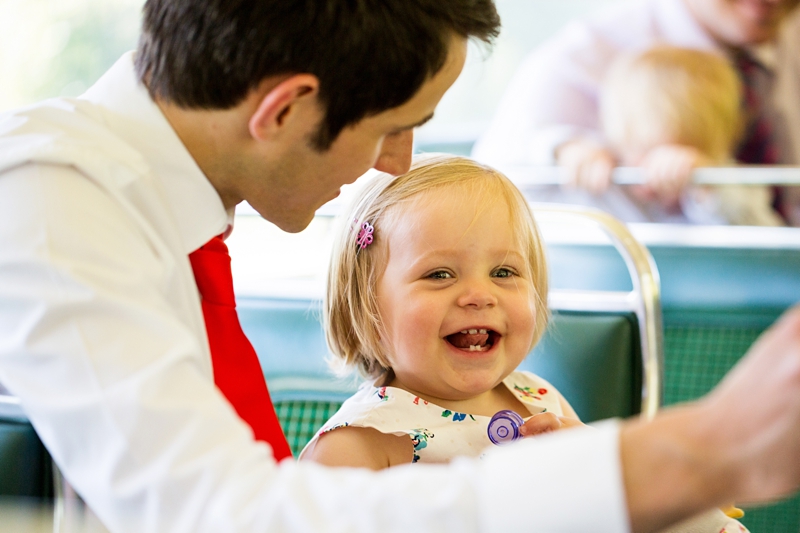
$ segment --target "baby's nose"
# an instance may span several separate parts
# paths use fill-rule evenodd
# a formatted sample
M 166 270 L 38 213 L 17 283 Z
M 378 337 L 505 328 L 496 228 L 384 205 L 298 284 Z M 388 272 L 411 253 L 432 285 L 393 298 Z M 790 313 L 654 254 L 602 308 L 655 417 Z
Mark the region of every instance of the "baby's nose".
M 494 307 L 497 303 L 497 299 L 490 283 L 477 282 L 466 285 L 464 292 L 459 298 L 459 305 L 462 307 L 471 307 L 481 309 L 488 307 Z

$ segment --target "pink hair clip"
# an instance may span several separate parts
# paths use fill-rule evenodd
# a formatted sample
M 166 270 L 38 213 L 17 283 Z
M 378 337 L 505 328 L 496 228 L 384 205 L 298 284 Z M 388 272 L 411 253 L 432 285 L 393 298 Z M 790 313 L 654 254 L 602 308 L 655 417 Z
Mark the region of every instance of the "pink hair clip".
M 357 239 L 357 244 L 362 250 L 369 246 L 373 241 L 373 237 L 374 227 L 370 224 L 368 222 L 364 222 L 361 226 Z

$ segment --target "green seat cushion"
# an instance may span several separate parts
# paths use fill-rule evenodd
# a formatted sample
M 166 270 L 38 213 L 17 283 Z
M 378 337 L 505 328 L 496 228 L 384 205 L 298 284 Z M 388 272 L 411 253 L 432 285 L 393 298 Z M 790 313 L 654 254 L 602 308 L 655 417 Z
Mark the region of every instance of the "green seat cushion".
M 309 401 L 290 401 L 275 402 L 276 411 L 283 430 L 294 456 L 297 457 L 307 443 L 319 429 L 341 406 L 341 402 Z

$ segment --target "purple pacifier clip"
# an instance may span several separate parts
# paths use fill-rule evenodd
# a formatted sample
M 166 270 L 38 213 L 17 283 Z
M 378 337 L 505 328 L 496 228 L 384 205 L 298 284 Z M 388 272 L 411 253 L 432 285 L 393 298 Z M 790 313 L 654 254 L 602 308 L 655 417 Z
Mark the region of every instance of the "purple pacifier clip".
M 524 423 L 523 417 L 511 410 L 501 410 L 491 417 L 487 430 L 488 436 L 492 443 L 496 445 L 502 445 L 507 444 L 522 437 L 518 430 Z

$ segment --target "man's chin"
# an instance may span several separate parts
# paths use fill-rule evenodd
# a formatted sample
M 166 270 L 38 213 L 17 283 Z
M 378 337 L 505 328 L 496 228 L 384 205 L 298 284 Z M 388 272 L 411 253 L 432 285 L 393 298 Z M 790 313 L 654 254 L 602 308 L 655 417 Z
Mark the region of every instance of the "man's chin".
M 744 45 L 758 45 L 770 42 L 777 36 L 779 25 L 768 24 L 760 28 L 751 30 L 745 40 Z
M 283 231 L 289 233 L 299 233 L 306 229 L 314 219 L 314 213 L 312 212 L 310 216 L 304 218 L 294 217 L 292 219 L 273 223 Z
M 256 209 L 256 210 L 262 218 L 273 224 L 283 231 L 289 233 L 298 233 L 307 228 L 314 218 L 316 210 L 309 210 L 301 214 L 295 211 L 291 212 L 283 212 L 279 213 Z
M 776 37 L 781 25 L 781 23 L 786 16 L 786 8 L 780 5 L 765 5 L 758 3 L 749 3 L 740 7 L 744 10 L 742 17 L 748 21 L 742 31 L 748 44 L 760 44 L 771 40 Z

